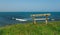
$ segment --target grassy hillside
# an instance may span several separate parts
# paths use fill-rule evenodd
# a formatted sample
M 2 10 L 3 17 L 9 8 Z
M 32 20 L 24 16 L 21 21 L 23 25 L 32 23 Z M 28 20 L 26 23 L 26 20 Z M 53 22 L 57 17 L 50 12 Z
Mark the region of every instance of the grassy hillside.
M 45 23 L 40 23 L 40 22 L 35 25 L 31 23 L 21 24 L 9 25 L 11 26 L 0 27 L 0 35 L 60 35 L 60 21 L 56 21 L 54 22 L 50 22 L 46 25 Z

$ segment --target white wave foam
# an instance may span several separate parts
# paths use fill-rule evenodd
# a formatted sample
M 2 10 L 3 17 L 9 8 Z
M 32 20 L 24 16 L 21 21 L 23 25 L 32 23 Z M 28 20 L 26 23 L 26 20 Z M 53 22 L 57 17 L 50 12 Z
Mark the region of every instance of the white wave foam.
M 28 20 L 22 19 L 15 18 L 17 19 L 15 20 L 22 21 L 26 21 Z
M 16 20 L 19 21 L 27 21 L 32 20 L 32 18 L 29 18 L 25 19 L 27 18 L 22 19 L 18 18 L 11 18 Z M 46 20 L 46 18 L 35 18 L 37 19 L 33 19 L 36 20 L 36 21 L 39 20 Z M 48 19 L 49 19 L 49 18 L 48 17 Z

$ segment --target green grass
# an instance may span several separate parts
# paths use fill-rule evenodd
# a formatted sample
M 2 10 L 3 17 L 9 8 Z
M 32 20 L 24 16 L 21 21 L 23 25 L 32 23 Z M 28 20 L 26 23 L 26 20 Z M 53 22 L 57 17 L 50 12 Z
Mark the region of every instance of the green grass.
M 31 23 L 21 24 L 9 25 L 11 26 L 0 27 L 0 35 L 60 35 L 60 21 L 55 21 L 53 22 L 49 22 L 47 25 L 43 22 L 39 22 L 36 24 L 35 25 Z

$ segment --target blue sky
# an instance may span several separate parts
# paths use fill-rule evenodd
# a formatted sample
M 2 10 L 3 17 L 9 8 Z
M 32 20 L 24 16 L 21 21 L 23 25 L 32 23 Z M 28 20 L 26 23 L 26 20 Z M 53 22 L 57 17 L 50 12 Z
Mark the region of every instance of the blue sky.
M 6 11 L 10 11 L 8 12 L 13 11 L 30 11 L 28 12 L 33 11 L 60 11 L 60 0 L 0 0 L 0 12 Z

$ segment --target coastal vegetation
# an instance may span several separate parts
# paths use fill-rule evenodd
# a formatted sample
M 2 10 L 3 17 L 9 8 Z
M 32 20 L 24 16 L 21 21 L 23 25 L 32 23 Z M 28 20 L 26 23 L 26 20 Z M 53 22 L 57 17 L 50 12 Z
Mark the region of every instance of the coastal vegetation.
M 60 35 L 60 21 L 51 21 L 53 22 L 48 22 L 48 24 L 46 24 L 43 22 L 37 22 L 37 24 L 34 24 L 31 22 L 23 24 L 21 23 L 12 25 L 8 25 L 3 27 L 0 27 L 0 35 Z

